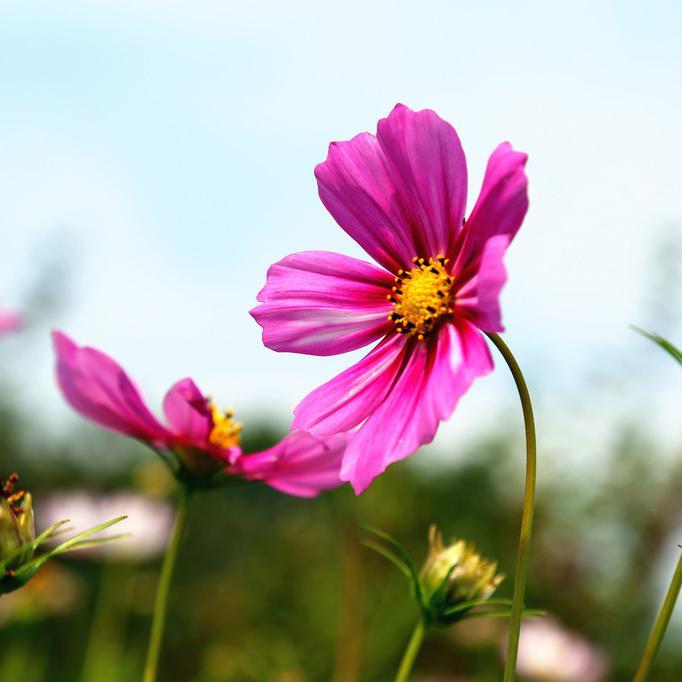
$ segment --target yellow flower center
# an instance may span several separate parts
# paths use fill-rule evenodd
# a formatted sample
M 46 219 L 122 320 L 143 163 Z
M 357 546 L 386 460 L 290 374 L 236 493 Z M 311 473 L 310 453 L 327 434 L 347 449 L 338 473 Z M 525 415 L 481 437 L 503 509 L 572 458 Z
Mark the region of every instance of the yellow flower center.
M 209 435 L 209 442 L 213 445 L 225 449 L 238 446 L 240 442 L 240 435 L 242 428 L 242 423 L 233 421 L 233 410 L 227 410 L 223 412 L 211 401 L 209 404 L 213 423 L 213 427 Z
M 397 333 L 410 334 L 422 340 L 429 335 L 440 318 L 453 313 L 453 279 L 447 272 L 445 266 L 449 260 L 440 255 L 428 260 L 416 257 L 412 260 L 416 266 L 409 272 L 400 269 L 393 288 L 393 293 L 386 298 L 394 304 L 394 309 L 389 315 L 389 320 L 394 321 Z

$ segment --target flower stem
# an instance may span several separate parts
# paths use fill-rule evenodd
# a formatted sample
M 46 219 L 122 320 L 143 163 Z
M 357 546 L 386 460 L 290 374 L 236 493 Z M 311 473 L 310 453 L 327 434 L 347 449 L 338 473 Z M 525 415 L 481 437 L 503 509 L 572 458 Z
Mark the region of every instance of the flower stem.
M 424 638 L 425 632 L 425 623 L 423 618 L 420 618 L 416 625 L 406 648 L 397 674 L 395 678 L 395 682 L 408 682 L 410 674 Z
M 634 678 L 634 682 L 645 682 L 648 678 L 649 672 L 663 640 L 666 630 L 682 586 L 682 554 L 681 554 L 673 577 L 662 606 L 650 635 L 639 666 Z
M 526 584 L 535 501 L 536 465 L 536 439 L 533 412 L 529 392 L 521 370 L 512 353 L 499 335 L 490 332 L 487 335 L 502 355 L 511 372 L 519 394 L 524 419 L 526 446 L 526 470 L 523 506 L 518 555 L 514 581 L 514 589 L 506 661 L 503 682 L 514 682 Z
M 183 533 L 186 523 L 191 493 L 187 487 L 182 486 L 173 532 L 165 555 L 156 595 L 152 626 L 144 674 L 143 682 L 156 682 L 158 665 L 164 631 L 169 592 L 175 565 Z

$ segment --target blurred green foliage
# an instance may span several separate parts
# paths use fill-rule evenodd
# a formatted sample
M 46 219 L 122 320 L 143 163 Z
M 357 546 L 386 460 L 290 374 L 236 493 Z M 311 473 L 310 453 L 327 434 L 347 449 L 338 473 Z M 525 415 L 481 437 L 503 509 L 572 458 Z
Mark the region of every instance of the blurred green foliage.
M 517 424 L 501 425 L 487 440 L 476 444 L 449 466 L 428 451 L 393 467 L 359 498 L 347 487 L 313 500 L 294 499 L 257 485 L 240 484 L 196 498 L 173 587 L 161 679 L 201 682 L 384 682 L 391 678 L 417 614 L 404 577 L 379 556 L 361 546 L 362 523 L 389 531 L 416 557 L 425 557 L 429 524 L 436 522 L 446 535 L 471 539 L 485 556 L 498 558 L 502 572 L 512 575 L 520 513 L 522 446 L 516 435 Z M 544 608 L 606 652 L 611 662 L 610 680 L 629 680 L 658 607 L 659 587 L 652 579 L 682 517 L 682 469 L 659 462 L 655 445 L 641 433 L 626 430 L 588 482 L 552 476 L 541 479 L 528 597 L 528 606 Z M 20 679 L 24 682 L 127 682 L 140 678 L 160 560 L 133 562 L 68 557 L 49 566 L 8 606 L 0 600 L 0 680 Z M 26 417 L 7 401 L 0 406 L 0 447 L 3 469 L 18 469 L 24 486 L 32 490 L 36 509 L 52 488 L 103 491 L 140 487 L 169 491 L 151 453 L 136 444 L 85 425 L 58 442 L 45 442 L 36 453 Z M 419 658 L 415 680 L 499 680 L 501 672 L 500 649 L 505 623 L 476 621 L 430 634 Z M 678 682 L 682 677 L 682 649 L 665 647 L 656 668 L 656 682 Z M 281 433 L 269 423 L 251 424 L 246 433 L 245 450 L 268 446 Z M 510 579 L 498 589 L 498 596 L 511 596 Z

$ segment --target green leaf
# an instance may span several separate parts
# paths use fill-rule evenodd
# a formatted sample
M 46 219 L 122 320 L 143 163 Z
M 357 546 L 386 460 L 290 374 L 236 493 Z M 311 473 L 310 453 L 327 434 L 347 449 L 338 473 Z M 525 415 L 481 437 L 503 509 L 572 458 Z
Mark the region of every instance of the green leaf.
M 37 549 L 40 545 L 57 535 L 57 531 L 61 528 L 69 523 L 70 521 L 68 518 L 63 520 L 55 523 L 48 528 L 35 538 L 33 542 L 33 550 Z
M 102 538 L 97 538 L 88 540 L 84 540 L 77 543 L 68 551 L 72 551 L 89 548 L 119 540 L 132 537 L 132 533 L 122 533 L 115 535 L 109 536 Z
M 391 535 L 372 526 L 364 525 L 363 527 L 366 531 L 375 535 L 386 542 L 391 548 L 397 557 L 407 567 L 416 599 L 421 609 L 424 610 L 426 606 L 424 602 L 418 573 L 407 550 L 403 547 Z
M 495 606 L 499 606 L 503 605 L 508 606 L 513 603 L 511 599 L 501 599 L 473 600 L 463 602 L 445 611 L 443 615 L 448 616 L 479 606 L 488 605 Z
M 474 618 L 489 617 L 499 618 L 504 617 L 510 617 L 512 612 L 509 610 L 483 610 L 479 611 L 473 611 L 463 616 L 462 620 L 466 620 Z M 546 615 L 546 611 L 535 609 L 524 609 L 523 613 L 523 617 L 528 618 L 532 618 L 541 617 Z
M 646 331 L 634 325 L 630 325 L 632 329 L 642 335 L 651 340 L 667 352 L 682 365 L 682 351 L 669 341 L 662 337 L 654 333 Z
M 20 546 L 0 563 L 0 575 L 4 574 L 7 566 L 11 564 L 17 557 L 25 553 L 30 549 L 31 556 L 40 545 L 50 539 L 58 529 L 69 523 L 69 520 L 64 520 L 56 523 L 51 526 L 33 540 Z
M 127 516 L 120 516 L 77 534 L 56 547 L 24 564 L 15 571 L 17 579 L 25 581 L 29 580 L 37 571 L 44 564 L 53 557 L 74 550 L 92 546 L 125 536 L 126 534 L 105 538 L 92 538 L 92 536 L 114 525 L 127 518 Z M 48 533 L 54 530 L 67 522 L 60 522 L 55 524 L 42 534 L 38 538 L 49 537 Z
M 92 528 L 77 534 L 66 541 L 59 545 L 51 551 L 51 555 L 61 554 L 68 551 L 83 540 L 85 540 L 98 533 L 126 519 L 128 516 L 123 515 L 102 523 Z
M 396 555 L 392 551 L 380 544 L 372 540 L 363 540 L 362 544 L 378 553 L 395 565 L 399 570 L 405 574 L 408 579 L 412 580 L 412 573 L 407 565 Z

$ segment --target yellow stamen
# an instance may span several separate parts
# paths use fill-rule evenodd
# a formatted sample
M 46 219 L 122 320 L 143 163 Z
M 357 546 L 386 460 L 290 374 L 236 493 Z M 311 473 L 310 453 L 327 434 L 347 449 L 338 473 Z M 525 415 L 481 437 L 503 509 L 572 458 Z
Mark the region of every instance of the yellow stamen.
M 393 293 L 386 298 L 393 303 L 394 310 L 389 315 L 389 319 L 395 323 L 397 332 L 416 336 L 419 341 L 424 340 L 436 326 L 437 322 L 444 316 L 453 314 L 453 280 L 445 268 L 449 260 L 439 254 L 435 259 L 431 258 L 427 261 L 416 256 L 413 260 L 415 266 L 409 273 L 401 270 L 396 278 Z
M 228 410 L 221 412 L 214 402 L 210 402 L 209 407 L 211 411 L 213 426 L 209 436 L 209 442 L 213 445 L 225 449 L 238 446 L 240 442 L 240 435 L 242 428 L 242 423 L 233 421 L 233 410 Z

